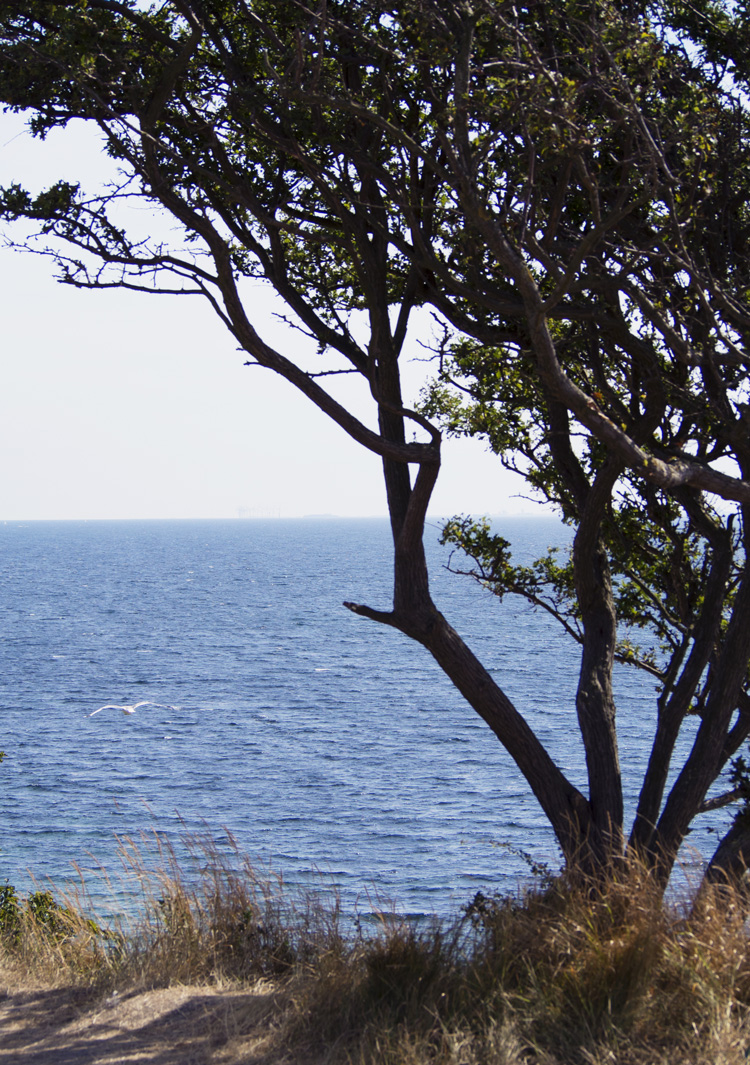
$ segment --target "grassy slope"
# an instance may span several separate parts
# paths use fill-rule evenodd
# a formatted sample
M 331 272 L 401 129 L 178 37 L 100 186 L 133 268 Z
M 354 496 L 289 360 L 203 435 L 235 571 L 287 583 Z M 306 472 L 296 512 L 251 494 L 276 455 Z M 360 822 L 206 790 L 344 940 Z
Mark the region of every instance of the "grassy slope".
M 70 900 L 60 906 L 21 905 L 5 925 L 0 971 L 5 988 L 25 988 L 0 1001 L 0 1059 L 47 1062 L 70 1061 L 70 1039 L 101 1039 L 94 1061 L 213 1062 L 350 1062 L 359 1065 L 514 1065 L 522 1062 L 567 1065 L 746 1062 L 750 1040 L 750 945 L 745 926 L 746 901 L 735 889 L 712 892 L 688 915 L 664 908 L 648 877 L 638 868 L 627 869 L 601 893 L 559 879 L 519 899 L 477 898 L 457 922 L 416 929 L 405 922 L 385 921 L 374 935 L 342 935 L 337 913 L 308 900 L 288 900 L 275 882 L 261 880 L 238 854 L 205 838 L 190 843 L 199 875 L 189 886 L 171 854 L 157 869 L 132 845 L 126 855 L 142 895 L 141 917 L 126 930 L 107 934 L 83 916 L 84 907 Z M 44 1045 L 29 1041 L 45 1018 Z M 161 1040 L 161 1050 L 147 1050 L 143 1039 Z

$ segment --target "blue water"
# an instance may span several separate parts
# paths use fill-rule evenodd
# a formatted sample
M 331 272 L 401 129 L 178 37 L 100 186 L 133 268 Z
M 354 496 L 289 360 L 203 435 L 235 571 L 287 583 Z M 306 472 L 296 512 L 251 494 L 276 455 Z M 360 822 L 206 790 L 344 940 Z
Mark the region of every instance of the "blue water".
M 340 605 L 346 599 L 388 608 L 391 578 L 389 529 L 385 520 L 307 520 L 298 521 L 13 523 L 0 524 L 0 710 L 2 717 L 0 875 L 23 888 L 48 878 L 63 886 L 78 864 L 95 885 L 100 867 L 114 873 L 118 865 L 118 836 L 156 831 L 175 841 L 182 832 L 229 829 L 255 862 L 283 873 L 287 884 L 333 884 L 347 909 L 396 908 L 408 913 L 452 913 L 478 890 L 513 889 L 529 874 L 520 850 L 557 868 L 560 856 L 545 820 L 506 753 L 423 650 L 395 631 L 353 615 Z M 469 580 L 450 575 L 434 528 L 428 540 L 436 603 L 495 674 L 576 785 L 586 786 L 573 704 L 579 652 L 545 615 L 512 598 L 501 604 Z M 653 727 L 654 681 L 625 670 L 618 675 L 621 755 L 631 810 Z M 528 559 L 569 534 L 549 518 L 502 521 L 500 529 Z M 175 708 L 144 707 L 130 717 L 112 709 L 88 717 L 99 705 L 144 700 Z M 706 854 L 715 846 L 715 837 L 701 829 L 690 838 Z

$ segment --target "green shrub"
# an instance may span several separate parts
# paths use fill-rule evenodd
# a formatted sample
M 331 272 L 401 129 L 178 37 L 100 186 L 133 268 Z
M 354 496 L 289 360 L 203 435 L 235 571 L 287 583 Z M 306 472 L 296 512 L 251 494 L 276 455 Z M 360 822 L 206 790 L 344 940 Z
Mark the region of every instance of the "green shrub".
M 0 937 L 11 940 L 18 935 L 20 927 L 20 906 L 15 887 L 7 882 L 0 887 Z

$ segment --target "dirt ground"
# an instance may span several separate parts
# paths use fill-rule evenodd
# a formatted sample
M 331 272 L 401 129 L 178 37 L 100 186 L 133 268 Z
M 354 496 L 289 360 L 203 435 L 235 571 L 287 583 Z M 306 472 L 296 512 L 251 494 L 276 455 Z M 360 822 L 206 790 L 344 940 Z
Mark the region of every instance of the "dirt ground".
M 279 991 L 263 983 L 244 991 L 186 986 L 94 997 L 92 993 L 71 988 L 15 987 L 11 975 L 0 974 L 0 1065 L 121 1065 L 283 1065 L 290 1060 L 274 1049 L 277 1020 L 281 1012 Z

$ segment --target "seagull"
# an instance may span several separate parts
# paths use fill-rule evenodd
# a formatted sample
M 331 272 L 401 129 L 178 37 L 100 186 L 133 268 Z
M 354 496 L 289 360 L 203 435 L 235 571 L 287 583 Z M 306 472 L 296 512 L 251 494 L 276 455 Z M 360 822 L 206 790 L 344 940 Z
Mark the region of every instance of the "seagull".
M 108 704 L 99 708 L 87 716 L 91 717 L 103 710 L 112 709 L 120 710 L 126 715 L 135 713 L 138 708 L 144 706 L 148 705 L 167 708 L 174 711 L 175 707 L 164 704 L 160 704 L 149 701 L 141 701 L 132 705 Z

